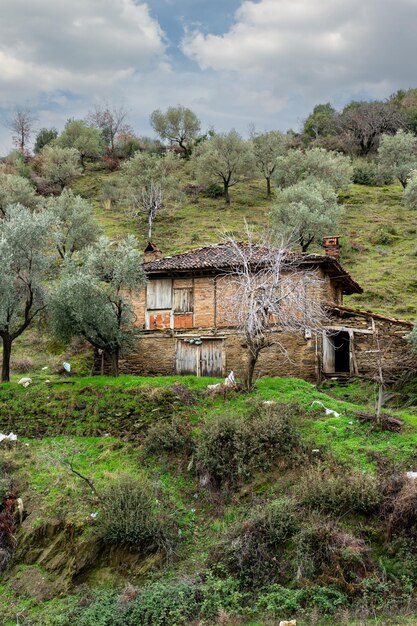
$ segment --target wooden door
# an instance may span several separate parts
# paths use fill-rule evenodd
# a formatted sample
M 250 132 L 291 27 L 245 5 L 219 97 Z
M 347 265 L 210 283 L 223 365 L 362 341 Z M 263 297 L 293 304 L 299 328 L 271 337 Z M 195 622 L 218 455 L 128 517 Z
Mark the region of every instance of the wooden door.
M 323 357 L 322 355 L 323 363 L 323 372 L 328 373 L 335 373 L 335 353 L 334 344 L 333 340 L 332 335 L 325 331 L 323 333 Z
M 199 365 L 199 346 L 194 345 L 185 340 L 177 340 L 176 349 L 176 373 L 180 375 L 198 375 Z
M 201 346 L 200 367 L 200 375 L 205 376 L 220 377 L 223 375 L 222 358 L 222 340 L 205 340 Z
M 204 339 L 200 345 L 192 344 L 187 340 L 178 339 L 176 347 L 176 373 L 182 375 L 195 375 L 200 376 L 223 377 L 222 351 L 223 345 L 221 339 Z

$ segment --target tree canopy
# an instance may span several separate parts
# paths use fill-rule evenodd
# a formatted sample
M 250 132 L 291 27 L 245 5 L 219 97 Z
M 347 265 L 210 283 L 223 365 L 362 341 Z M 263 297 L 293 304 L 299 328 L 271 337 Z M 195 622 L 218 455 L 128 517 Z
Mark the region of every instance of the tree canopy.
M 31 183 L 25 178 L 17 175 L 4 173 L 5 172 L 0 171 L 0 216 L 5 216 L 7 207 L 11 205 L 19 204 L 29 209 L 35 209 L 39 204 L 39 200 Z
M 88 126 L 86 122 L 82 120 L 68 120 L 68 121 L 63 131 L 54 144 L 62 148 L 73 148 L 78 150 L 82 168 L 85 169 L 85 158 L 97 158 L 103 153 L 104 147 L 104 142 L 102 134 L 96 127 Z
M 53 331 L 60 338 L 67 341 L 76 336 L 83 337 L 95 348 L 103 352 L 109 361 L 113 375 L 118 375 L 120 351 L 130 347 L 135 339 L 134 314 L 129 290 L 138 290 L 145 282 L 141 260 L 136 240 L 132 235 L 117 243 L 112 242 L 106 237 L 101 237 L 96 244 L 86 249 L 81 253 L 77 263 L 69 262 L 66 266 L 60 280 L 52 293 L 49 306 Z
M 193 156 L 197 179 L 204 184 L 208 184 L 214 181 L 222 183 L 224 192 L 225 202 L 230 205 L 230 196 L 229 191 L 230 187 L 236 185 L 242 177 L 253 175 L 254 159 L 249 142 L 243 140 L 237 131 L 233 129 L 228 133 L 217 133 L 197 147 Z
M 58 131 L 54 128 L 41 128 L 38 133 L 36 137 L 34 148 L 34 153 L 36 154 L 40 153 L 45 146 L 49 145 L 54 142 L 54 141 L 58 136 Z
M 199 135 L 201 128 L 201 124 L 195 113 L 188 108 L 181 106 L 170 107 L 164 112 L 157 110 L 153 111 L 150 118 L 151 125 L 155 131 L 163 140 L 167 140 L 172 144 L 177 144 L 184 152 L 185 156 L 189 157 L 191 153 L 193 146 Z
M 5 218 L 0 223 L 0 335 L 3 345 L 2 381 L 8 381 L 10 374 L 10 359 L 13 341 L 22 334 L 46 306 L 46 286 L 51 274 L 54 259 L 49 250 L 50 215 L 45 211 L 33 211 L 19 204 L 9 205 Z
M 94 219 L 93 213 L 89 202 L 65 188 L 60 196 L 51 198 L 45 203 L 51 217 L 51 221 L 53 237 L 58 253 L 62 259 L 68 258 L 78 251 L 93 243 L 97 238 L 99 231 L 98 225 Z
M 74 148 L 62 148 L 58 146 L 47 145 L 41 152 L 41 172 L 43 177 L 47 182 L 58 186 L 61 190 L 66 186 L 70 184 L 81 174 L 80 161 L 80 154 L 78 150 Z
M 153 224 L 157 214 L 170 204 L 174 205 L 180 199 L 180 188 L 178 176 L 179 158 L 171 153 L 161 156 L 146 153 L 138 152 L 129 160 L 122 165 L 122 173 L 125 190 L 125 194 L 130 205 L 130 213 L 137 217 L 143 214 L 147 217 L 148 225 L 148 240 L 152 239 Z
M 417 137 L 411 133 L 400 130 L 394 135 L 382 135 L 378 150 L 378 159 L 381 169 L 399 180 L 403 188 L 407 187 L 407 182 L 410 175 L 413 170 L 417 169 Z
M 271 178 L 277 166 L 277 158 L 284 155 L 288 151 L 289 143 L 289 139 L 287 135 L 278 131 L 270 131 L 265 133 L 252 136 L 252 143 L 255 160 L 255 164 L 258 170 L 266 180 L 267 184 L 267 196 L 271 196 Z
M 288 187 L 296 184 L 302 180 L 322 180 L 333 187 L 334 190 L 339 190 L 346 189 L 351 182 L 353 170 L 349 158 L 336 152 L 316 147 L 304 151 L 299 149 L 290 150 L 287 155 L 278 158 L 274 176 L 278 186 L 282 188 Z
M 320 245 L 322 238 L 332 233 L 337 229 L 342 209 L 338 202 L 336 193 L 330 185 L 320 180 L 303 180 L 280 191 L 277 195 L 277 203 L 271 212 L 272 226 L 279 234 L 297 242 L 301 248 L 302 252 L 306 252 L 314 241 Z

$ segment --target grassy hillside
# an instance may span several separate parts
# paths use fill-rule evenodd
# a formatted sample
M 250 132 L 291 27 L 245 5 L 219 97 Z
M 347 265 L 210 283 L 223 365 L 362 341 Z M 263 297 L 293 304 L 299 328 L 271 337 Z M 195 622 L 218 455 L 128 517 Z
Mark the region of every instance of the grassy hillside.
M 342 262 L 364 289 L 364 295 L 347 298 L 346 303 L 372 309 L 378 312 L 413 320 L 417 317 L 416 281 L 417 267 L 417 226 L 415 214 L 402 205 L 400 184 L 383 187 L 367 187 L 353 184 L 350 193 L 343 197 L 346 208 L 339 233 L 342 237 Z M 185 198 L 179 209 L 163 213 L 155 220 L 154 239 L 164 254 L 171 254 L 218 241 L 221 232 L 228 231 L 240 236 L 244 236 L 244 220 L 261 228 L 268 226 L 268 215 L 272 201 L 266 199 L 264 180 L 241 182 L 232 189 L 232 204 L 228 208 L 221 199 L 212 199 L 199 195 L 196 199 Z M 100 196 L 103 183 L 109 183 L 120 188 L 120 173 L 114 172 L 90 171 L 75 182 L 74 189 L 93 202 L 97 216 L 106 232 L 112 236 L 120 236 L 127 233 L 135 233 L 144 247 L 146 243 L 146 221 L 138 222 L 127 216 L 126 208 L 121 201 L 110 209 L 104 209 Z M 192 179 L 185 163 L 183 175 L 184 185 Z
M 0 582 L 0 624 L 10 626 L 18 623 L 47 626 L 103 626 L 128 625 L 171 626 L 183 624 L 269 626 L 296 616 L 300 625 L 363 624 L 413 624 L 414 607 L 411 589 L 417 582 L 412 539 L 406 534 L 386 539 L 391 474 L 416 468 L 417 410 L 391 411 L 405 422 L 401 433 L 377 433 L 358 421 L 358 413 L 371 410 L 372 387 L 356 381 L 348 387 L 319 390 L 309 383 L 293 379 L 263 379 L 253 394 L 209 397 L 203 391 L 210 380 L 185 377 L 150 378 L 124 377 L 118 379 L 55 379 L 50 387 L 40 380 L 25 390 L 12 383 L 0 388 L 0 432 L 12 429 L 20 435 L 17 444 L 0 444 L 2 476 L 0 490 L 10 478 L 13 490 L 23 499 L 26 517 L 17 533 L 16 562 Z M 178 528 L 174 558 L 165 564 L 160 553 L 143 554 L 119 545 L 109 545 L 101 539 L 100 526 L 103 504 L 80 477 L 70 471 L 69 460 L 75 470 L 92 481 L 99 495 L 122 476 L 125 482 L 143 477 L 158 486 L 163 505 Z M 261 467 L 219 487 L 207 482 L 201 468 L 201 442 L 208 427 L 232 415 L 254 420 L 251 441 L 256 449 L 260 415 L 266 410 L 270 420 L 277 409 L 280 428 L 280 453 L 271 465 L 266 460 L 277 452 L 271 447 Z M 268 578 L 261 582 L 252 574 L 259 568 L 259 577 L 267 562 L 254 563 L 239 542 L 248 528 L 255 534 L 257 550 L 267 549 L 276 559 Z M 305 567 L 307 546 L 333 540 L 331 559 L 317 547 L 326 567 L 295 577 L 296 567 Z M 237 571 L 225 556 L 231 544 L 244 559 Z M 337 497 L 340 488 L 355 494 L 348 505 Z M 342 414 L 328 418 L 315 399 Z M 230 446 L 226 436 L 210 461 Z M 171 430 L 177 417 L 186 430 Z M 307 478 L 311 481 L 307 491 L 300 487 Z M 137 594 L 145 583 L 146 599 Z M 263 449 L 259 446 L 253 458 L 257 460 Z M 159 431 L 148 430 L 157 422 Z

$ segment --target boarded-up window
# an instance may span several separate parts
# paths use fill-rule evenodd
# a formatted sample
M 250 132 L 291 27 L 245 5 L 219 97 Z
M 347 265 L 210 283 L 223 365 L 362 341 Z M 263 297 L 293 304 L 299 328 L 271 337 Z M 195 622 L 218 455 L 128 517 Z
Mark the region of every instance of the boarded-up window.
M 172 279 L 151 279 L 147 285 L 147 310 L 168 309 L 172 308 Z
M 173 292 L 174 296 L 173 299 L 173 303 L 174 313 L 186 313 L 193 312 L 193 288 L 175 288 Z

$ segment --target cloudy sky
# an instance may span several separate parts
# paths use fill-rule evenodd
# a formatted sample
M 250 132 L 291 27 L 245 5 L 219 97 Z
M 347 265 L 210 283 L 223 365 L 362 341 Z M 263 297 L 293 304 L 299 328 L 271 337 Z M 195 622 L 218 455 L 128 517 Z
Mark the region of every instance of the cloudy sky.
M 251 122 L 260 130 L 297 128 L 316 103 L 330 101 L 338 108 L 351 99 L 384 98 L 399 88 L 417 87 L 416 54 L 417 0 L 147 0 L 0 0 L 0 118 L 4 122 L 16 106 L 30 107 L 38 115 L 38 126 L 61 128 L 68 117 L 83 117 L 94 104 L 105 100 L 128 109 L 130 122 L 138 134 L 150 134 L 149 115 L 154 109 L 179 104 L 191 107 L 200 117 L 204 126 L 224 130 L 235 127 L 245 135 Z M 0 128 L 0 155 L 11 148 L 10 132 L 2 124 Z

